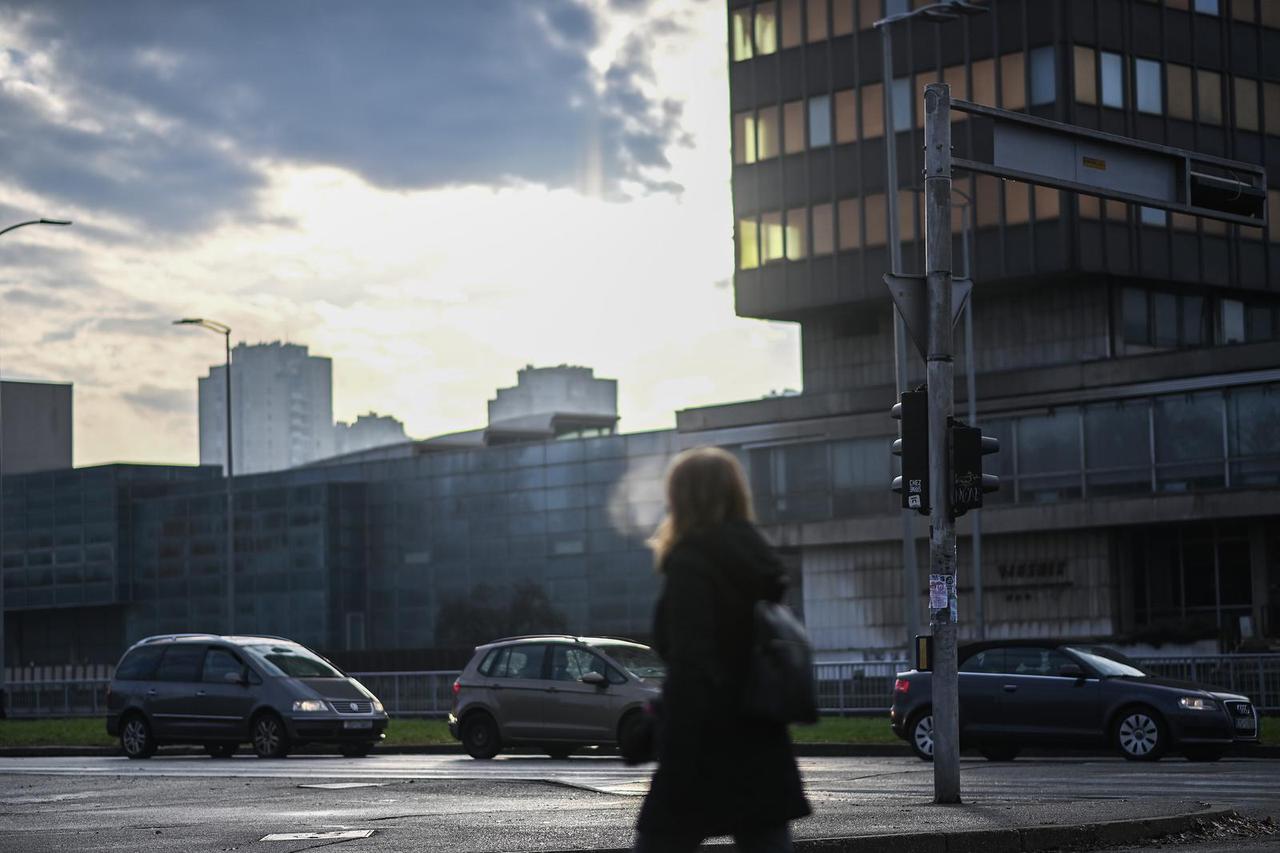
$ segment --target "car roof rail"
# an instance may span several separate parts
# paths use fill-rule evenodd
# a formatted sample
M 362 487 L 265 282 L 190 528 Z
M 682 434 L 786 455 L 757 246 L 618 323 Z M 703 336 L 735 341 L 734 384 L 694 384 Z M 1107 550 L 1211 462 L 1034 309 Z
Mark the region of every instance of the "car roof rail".
M 225 635 L 223 639 L 259 639 L 278 640 L 298 645 L 302 645 L 295 640 L 277 635 L 252 633 L 248 634 Z
M 216 639 L 220 635 L 198 632 L 191 633 L 172 633 L 148 636 L 140 639 L 130 646 L 129 648 L 157 642 L 191 638 L 211 638 Z
M 581 636 L 552 632 L 543 633 L 511 636 L 492 640 L 482 645 L 488 645 L 499 643 L 519 640 L 542 639 L 569 639 L 577 641 L 581 641 Z
M 642 646 L 647 645 L 631 638 L 608 635 L 593 635 L 583 639 L 606 640 L 629 643 L 633 645 Z

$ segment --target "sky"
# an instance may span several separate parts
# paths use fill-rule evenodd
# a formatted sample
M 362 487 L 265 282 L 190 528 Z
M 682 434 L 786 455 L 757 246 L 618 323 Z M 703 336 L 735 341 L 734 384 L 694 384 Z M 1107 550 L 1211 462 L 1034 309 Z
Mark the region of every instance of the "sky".
M 6 378 L 74 382 L 74 460 L 78 466 L 120 461 L 191 464 L 198 460 L 197 379 L 222 360 L 222 340 L 200 329 L 170 325 L 176 317 L 208 317 L 232 326 L 232 342 L 291 341 L 333 359 L 334 417 L 344 421 L 369 411 L 397 416 L 416 438 L 484 426 L 487 401 L 525 365 L 583 364 L 618 382 L 621 432 L 670 428 L 679 409 L 753 398 L 800 385 L 798 329 L 735 317 L 725 18 L 719 0 L 271 0 L 115 0 L 0 3 L 0 225 L 43 216 L 73 219 L 71 228 L 31 226 L 0 237 L 0 370 Z

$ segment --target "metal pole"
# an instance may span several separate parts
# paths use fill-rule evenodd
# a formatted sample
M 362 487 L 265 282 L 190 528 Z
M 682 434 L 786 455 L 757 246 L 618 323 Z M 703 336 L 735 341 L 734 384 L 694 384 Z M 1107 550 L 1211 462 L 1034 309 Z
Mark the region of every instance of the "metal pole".
M 6 636 L 5 613 L 4 571 L 2 559 L 0 561 L 0 719 L 5 719 L 7 715 L 7 677 L 5 640 Z M 0 556 L 3 552 L 4 530 L 4 503 L 3 426 L 4 420 L 2 395 L 0 397 Z M 4 382 L 0 379 L 0 390 Z
M 230 328 L 224 332 L 225 356 L 225 404 L 226 426 L 226 528 L 227 578 L 226 582 L 227 634 L 235 634 L 235 568 L 233 484 L 232 391 L 231 367 Z
M 971 509 L 972 529 L 971 545 L 974 578 L 975 620 L 976 637 L 979 641 L 985 639 L 985 621 L 981 540 L 981 508 Z M 976 372 L 973 349 L 973 314 L 975 294 L 972 290 L 965 306 L 965 329 L 967 404 L 968 424 L 977 427 L 976 404 Z M 972 283 L 974 279 L 972 265 L 972 252 L 971 247 L 974 199 L 957 190 L 952 190 L 965 197 L 962 243 L 965 277 Z
M 890 21 L 879 22 L 882 43 L 883 115 L 886 164 L 886 198 L 888 206 L 887 238 L 888 238 L 891 273 L 897 275 L 902 273 L 902 252 L 899 234 L 898 211 L 898 179 L 896 149 L 896 132 L 893 125 L 892 94 L 893 67 Z M 900 510 L 904 574 L 903 585 L 906 643 L 909 658 L 914 645 L 914 638 L 919 632 L 916 597 L 918 593 L 919 577 L 916 555 L 913 519 L 914 510 Z M 896 395 L 899 399 L 907 386 L 907 349 L 905 323 L 899 311 L 893 309 Z
M 949 86 L 933 82 L 925 88 L 925 192 L 926 272 L 928 291 L 928 352 L 926 367 L 929 413 L 929 442 L 931 522 L 930 529 L 930 574 L 940 576 L 945 597 L 930 602 L 930 619 L 935 655 L 932 684 L 935 802 L 941 804 L 960 803 L 956 640 L 957 626 L 955 582 L 956 543 L 951 508 L 949 422 L 954 410 L 954 380 L 952 316 L 951 163 L 950 105 Z

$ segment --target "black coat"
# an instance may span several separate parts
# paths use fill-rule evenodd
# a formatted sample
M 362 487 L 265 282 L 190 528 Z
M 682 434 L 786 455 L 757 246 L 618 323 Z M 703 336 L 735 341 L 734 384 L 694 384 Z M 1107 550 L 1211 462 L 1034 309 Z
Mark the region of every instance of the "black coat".
M 658 768 L 639 816 L 638 829 L 643 833 L 721 835 L 777 824 L 809 814 L 786 725 L 741 717 L 739 707 L 750 654 L 754 603 L 761 599 L 779 601 L 785 590 L 785 571 L 770 547 L 749 522 L 731 522 L 687 538 L 674 547 L 661 565 L 665 580 L 654 619 L 655 648 L 667 665 L 658 735 Z

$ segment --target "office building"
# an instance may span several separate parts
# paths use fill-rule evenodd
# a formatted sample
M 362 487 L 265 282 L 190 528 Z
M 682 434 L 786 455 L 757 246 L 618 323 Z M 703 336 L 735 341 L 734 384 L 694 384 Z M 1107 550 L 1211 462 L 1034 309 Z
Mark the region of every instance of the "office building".
M 408 440 L 403 423 L 391 416 L 370 412 L 358 416 L 354 422 L 350 423 L 340 421 L 334 424 L 334 455 L 341 455 L 404 442 Z
M 5 381 L 0 382 L 0 469 L 5 475 L 68 468 L 72 466 L 72 387 L 70 383 Z

